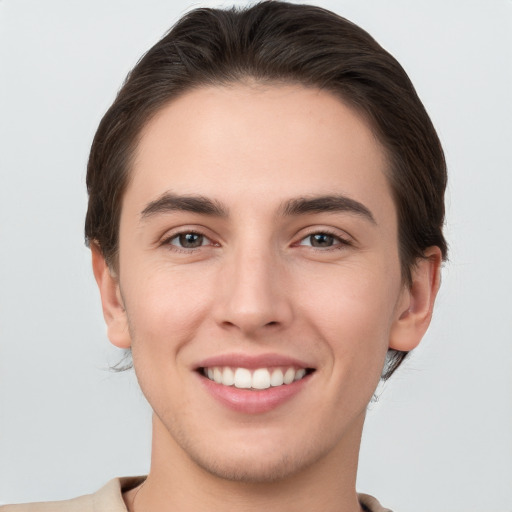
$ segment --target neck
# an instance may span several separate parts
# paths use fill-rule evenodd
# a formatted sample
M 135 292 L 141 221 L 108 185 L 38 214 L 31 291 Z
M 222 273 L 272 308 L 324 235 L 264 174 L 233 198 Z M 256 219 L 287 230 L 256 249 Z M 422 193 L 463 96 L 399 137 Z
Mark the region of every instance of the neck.
M 153 511 L 166 512 L 186 510 L 222 510 L 226 512 L 278 512 L 310 512 L 315 509 L 324 512 L 360 512 L 355 486 L 358 455 L 364 416 L 343 437 L 336 448 L 307 467 L 287 477 L 265 482 L 254 482 L 227 480 L 212 474 L 197 465 L 169 434 L 164 426 L 155 415 L 153 421 L 153 442 L 150 474 L 143 486 L 131 491 L 124 496 L 130 512 Z

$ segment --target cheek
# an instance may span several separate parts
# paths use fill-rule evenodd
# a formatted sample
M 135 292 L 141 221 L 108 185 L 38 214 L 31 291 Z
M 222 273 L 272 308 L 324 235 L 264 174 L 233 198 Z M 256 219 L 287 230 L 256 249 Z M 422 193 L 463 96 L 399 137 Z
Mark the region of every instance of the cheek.
M 163 355 L 170 356 L 191 339 L 198 327 L 202 322 L 211 299 L 211 282 L 199 272 L 186 272 L 156 267 L 137 273 L 144 278 L 133 280 L 125 286 L 124 291 L 129 300 L 126 304 L 133 345 L 132 349 L 134 353 L 144 350 L 145 356 L 157 359 Z
M 191 344 L 204 322 L 209 302 L 209 286 L 208 281 L 197 276 L 191 279 L 190 274 L 155 268 L 151 271 L 141 272 L 145 279 L 133 280 L 126 288 L 126 295 L 129 299 L 126 308 L 132 342 L 132 355 L 134 367 L 140 387 L 149 402 L 154 406 L 168 408 L 168 397 L 178 404 L 173 410 L 186 410 L 186 393 L 182 392 L 182 384 L 188 370 L 186 365 L 180 364 L 186 351 L 183 349 Z M 170 410 L 165 414 L 173 414 Z
M 302 287 L 301 314 L 317 331 L 316 336 L 327 341 L 334 365 L 341 365 L 348 371 L 373 371 L 382 365 L 387 351 L 391 326 L 395 316 L 395 305 L 400 293 L 400 276 L 398 268 L 385 271 L 373 271 L 353 266 L 333 269 L 328 278 L 313 281 L 324 285 L 307 286 L 304 282 Z

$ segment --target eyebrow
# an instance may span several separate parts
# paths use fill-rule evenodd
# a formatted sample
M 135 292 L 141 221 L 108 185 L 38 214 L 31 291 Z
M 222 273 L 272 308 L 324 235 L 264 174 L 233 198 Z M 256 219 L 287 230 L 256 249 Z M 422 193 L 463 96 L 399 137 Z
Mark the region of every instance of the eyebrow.
M 178 211 L 185 211 L 205 215 L 219 217 L 227 217 L 228 213 L 221 203 L 199 195 L 178 195 L 167 192 L 157 199 L 147 204 L 141 213 L 141 219 L 144 220 L 157 214 Z
M 371 211 L 363 204 L 355 200 L 343 195 L 324 195 L 326 196 L 303 197 L 292 199 L 284 203 L 281 208 L 283 215 L 287 216 L 302 215 L 313 213 L 346 212 L 361 216 L 374 224 L 377 224 Z
M 344 195 L 326 195 L 324 196 L 302 197 L 291 199 L 282 204 L 279 210 L 283 216 L 294 216 L 318 213 L 345 212 L 360 215 L 376 225 L 375 218 L 369 209 L 361 203 Z M 228 217 L 228 209 L 219 202 L 200 195 L 178 195 L 167 191 L 157 199 L 148 203 L 141 213 L 141 219 L 144 220 L 157 214 L 178 211 L 184 211 L 216 217 Z

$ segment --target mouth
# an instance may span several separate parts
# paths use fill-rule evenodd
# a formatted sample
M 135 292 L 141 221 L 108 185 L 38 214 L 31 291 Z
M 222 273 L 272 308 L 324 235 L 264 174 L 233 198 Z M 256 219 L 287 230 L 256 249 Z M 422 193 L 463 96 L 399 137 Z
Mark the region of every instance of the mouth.
M 197 369 L 201 375 L 221 386 L 232 387 L 240 389 L 259 391 L 271 388 L 276 388 L 289 385 L 303 379 L 314 372 L 314 368 L 308 368 L 292 366 L 266 367 L 251 369 L 243 367 L 221 366 L 208 366 Z
M 307 396 L 306 389 L 310 389 L 311 375 L 317 371 L 310 362 L 283 355 L 267 353 L 267 354 L 252 355 L 237 353 L 221 354 L 202 360 L 195 368 L 195 372 L 200 378 L 206 392 L 224 406 L 238 413 L 253 415 L 268 413 L 292 401 L 298 396 Z

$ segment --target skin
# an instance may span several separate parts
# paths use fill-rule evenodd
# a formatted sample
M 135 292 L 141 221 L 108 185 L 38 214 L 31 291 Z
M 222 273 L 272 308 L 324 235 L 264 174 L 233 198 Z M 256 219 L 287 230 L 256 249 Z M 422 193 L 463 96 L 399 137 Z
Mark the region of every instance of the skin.
M 154 411 L 151 471 L 133 506 L 134 491 L 124 495 L 129 510 L 221 510 L 360 511 L 355 490 L 358 453 L 366 407 L 379 380 L 388 348 L 410 350 L 418 344 L 429 324 L 438 287 L 441 258 L 439 248 L 430 248 L 414 268 L 411 288 L 402 282 L 398 250 L 396 212 L 386 175 L 386 155 L 367 123 L 352 109 L 329 93 L 294 85 L 265 86 L 249 83 L 194 89 L 168 104 L 144 127 L 133 165 L 132 177 L 122 202 L 118 269 L 109 269 L 97 247 L 93 247 L 93 268 L 100 289 L 109 338 L 116 346 L 132 349 L 135 370 L 142 389 Z M 315 370 L 296 395 L 270 411 L 254 414 L 231 410 L 208 394 L 197 371 L 198 362 L 208 357 L 234 353 L 248 355 L 273 354 L 299 359 Z M 357 201 L 370 215 L 355 211 L 283 212 L 283 205 L 299 198 L 325 197 L 335 194 Z M 164 194 L 200 196 L 222 206 L 224 215 L 165 209 L 146 213 Z M 179 233 L 202 234 L 198 248 L 180 247 Z

